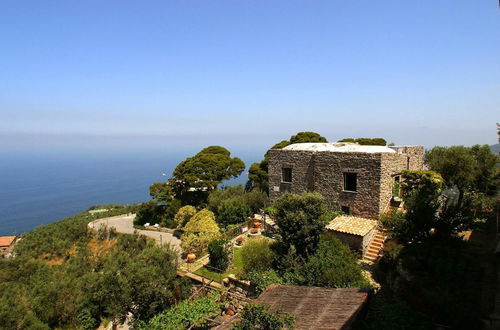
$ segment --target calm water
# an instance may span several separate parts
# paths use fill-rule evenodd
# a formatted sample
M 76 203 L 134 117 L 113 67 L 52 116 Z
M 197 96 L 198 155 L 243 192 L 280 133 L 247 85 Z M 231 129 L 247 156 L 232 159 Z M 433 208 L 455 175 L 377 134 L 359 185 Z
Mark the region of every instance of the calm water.
M 85 154 L 45 152 L 47 153 L 13 153 L 0 155 L 0 235 L 17 234 L 33 229 L 37 226 L 53 222 L 59 219 L 73 215 L 93 205 L 113 203 L 128 204 L 146 201 L 150 199 L 148 190 L 151 183 L 166 180 L 162 173 L 170 175 L 177 164 L 188 156 L 190 152 L 175 152 L 159 154 L 155 152 L 144 153 L 91 153 Z M 224 184 L 237 184 L 244 183 L 247 177 L 245 172 L 240 177 Z M 249 166 L 250 162 L 259 159 L 256 155 L 248 157 L 237 154 Z

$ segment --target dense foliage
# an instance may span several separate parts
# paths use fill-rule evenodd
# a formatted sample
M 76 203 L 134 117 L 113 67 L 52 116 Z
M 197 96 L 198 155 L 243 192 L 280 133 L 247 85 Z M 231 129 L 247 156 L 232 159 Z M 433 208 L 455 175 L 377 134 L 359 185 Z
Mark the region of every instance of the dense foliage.
M 176 214 L 174 218 L 174 221 L 176 225 L 176 228 L 183 228 L 191 219 L 196 213 L 196 208 L 190 205 L 186 205 L 186 206 L 181 207 Z
M 245 164 L 238 158 L 231 158 L 230 152 L 225 148 L 218 146 L 211 146 L 205 148 L 195 155 L 184 160 L 174 170 L 173 175 L 169 182 L 177 198 L 180 198 L 186 204 L 198 205 L 199 201 L 205 201 L 209 191 L 214 190 L 222 181 L 239 176 L 245 168 Z
M 207 209 L 202 209 L 194 215 L 191 218 L 183 228 L 184 232 L 182 239 L 181 247 L 185 250 L 192 250 L 196 253 L 200 253 L 207 248 L 210 241 L 220 237 L 220 232 L 218 224 L 216 222 L 214 213 Z
M 226 187 L 221 190 L 215 190 L 211 192 L 208 198 L 208 208 L 216 214 L 216 219 L 219 224 L 224 227 L 233 224 L 239 224 L 245 221 L 248 216 L 259 211 L 264 208 L 267 202 L 267 195 L 263 192 L 256 189 L 252 191 L 246 192 L 243 186 L 239 185 L 235 186 Z
M 474 192 L 483 194 L 489 196 L 496 194 L 500 183 L 500 169 L 496 164 L 499 160 L 497 155 L 493 154 L 487 145 L 475 145 L 469 148 L 462 146 L 440 147 L 436 147 L 426 152 L 425 159 L 429 168 L 441 174 L 447 187 L 458 189 L 459 195 L 457 203 L 460 207 L 464 196 L 467 192 Z
M 129 314 L 133 321 L 145 320 L 183 299 L 187 294 L 188 283 L 177 279 L 175 266 L 177 255 L 167 246 L 160 248 L 149 242 L 144 237 L 131 235 L 112 235 L 87 231 L 87 223 L 97 217 L 102 217 L 129 212 L 129 208 L 121 208 L 105 212 L 97 213 L 93 216 L 86 212 L 37 229 L 25 235 L 16 247 L 14 258 L 0 259 L 0 329 L 17 329 L 24 328 L 37 329 L 58 328 L 62 327 L 92 329 L 98 326 L 104 318 L 123 321 Z
M 348 142 L 357 143 L 361 145 L 372 145 L 385 146 L 387 145 L 387 141 L 385 139 L 381 138 L 355 138 L 357 139 L 351 138 L 344 138 L 344 139 L 337 141 L 340 142 Z
M 328 287 L 335 288 L 360 287 L 370 287 L 369 283 L 362 275 L 361 269 L 357 263 L 357 258 L 348 247 L 337 239 L 327 234 L 320 240 L 318 247 L 313 255 L 309 257 L 305 264 L 300 268 L 299 273 L 301 284 L 312 286 Z
M 163 312 L 157 315 L 146 324 L 143 325 L 139 328 L 146 330 L 178 330 L 187 329 L 193 326 L 198 327 L 203 327 L 206 322 L 206 318 L 210 318 L 215 316 L 220 313 L 221 304 L 218 302 L 220 294 L 215 293 L 210 295 L 190 301 L 184 301 L 174 307 Z
M 208 244 L 209 262 L 209 266 L 221 272 L 223 272 L 228 268 L 229 264 L 228 241 L 224 239 L 217 239 L 212 241 Z
M 243 274 L 248 274 L 254 272 L 260 272 L 265 271 L 271 268 L 274 257 L 274 253 L 271 249 L 271 241 L 267 239 L 263 238 L 253 238 L 248 240 L 247 240 L 241 249 L 242 265 L 242 270 Z
M 235 323 L 232 328 L 234 330 L 245 330 L 264 329 L 269 330 L 292 329 L 294 328 L 295 319 L 293 315 L 280 311 L 272 312 L 269 306 L 262 303 L 251 303 L 246 305 L 241 313 L 240 320 Z
M 323 217 L 327 210 L 322 195 L 315 193 L 304 193 L 299 195 L 286 193 L 282 195 L 275 201 L 274 206 L 276 210 L 275 221 L 279 229 L 278 232 L 282 239 L 282 243 L 289 248 L 293 247 L 298 254 L 302 256 L 306 256 L 314 253 L 318 244 L 320 235 L 326 224 L 325 218 Z

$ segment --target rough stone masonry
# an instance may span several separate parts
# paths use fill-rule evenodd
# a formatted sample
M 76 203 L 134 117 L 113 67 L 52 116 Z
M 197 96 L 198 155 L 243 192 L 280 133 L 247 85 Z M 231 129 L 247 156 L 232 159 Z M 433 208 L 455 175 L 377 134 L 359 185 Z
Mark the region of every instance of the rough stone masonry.
M 393 197 L 394 187 L 397 182 L 402 171 L 407 169 L 414 170 L 422 170 L 424 150 L 423 146 L 403 146 L 393 147 L 371 146 L 362 146 L 350 143 L 302 143 L 288 146 L 282 149 L 273 149 L 269 151 L 269 180 L 270 198 L 273 202 L 279 195 L 285 192 L 300 193 L 308 191 L 321 193 L 332 210 L 342 210 L 346 213 L 355 216 L 373 219 L 378 219 L 380 214 L 386 211 Z

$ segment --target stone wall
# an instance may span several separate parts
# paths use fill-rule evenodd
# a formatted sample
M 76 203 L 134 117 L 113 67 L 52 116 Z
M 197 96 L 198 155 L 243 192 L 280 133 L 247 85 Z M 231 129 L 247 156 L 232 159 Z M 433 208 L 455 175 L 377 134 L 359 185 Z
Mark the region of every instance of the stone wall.
M 370 218 L 377 218 L 379 213 L 379 205 L 378 200 L 380 184 L 380 154 L 320 152 L 281 150 L 269 150 L 269 178 L 270 198 L 272 202 L 283 192 L 301 193 L 305 191 L 313 191 L 321 193 L 325 198 L 327 205 L 333 210 L 340 210 L 342 206 L 349 206 L 351 215 Z M 344 172 L 357 173 L 357 192 L 347 192 L 343 190 L 344 178 Z M 281 182 L 282 171 L 284 167 L 292 168 L 292 184 L 285 184 Z
M 342 205 L 350 208 L 350 215 L 374 219 L 378 219 L 379 215 L 386 211 L 392 197 L 392 193 L 394 176 L 407 169 L 416 170 L 421 170 L 423 165 L 423 154 L 424 150 L 422 146 L 408 146 L 404 147 L 392 147 L 397 153 L 366 153 L 354 152 L 350 153 L 323 151 L 300 151 L 275 149 L 269 151 L 269 178 L 270 200 L 274 201 L 279 195 L 287 191 L 294 193 L 301 193 L 307 191 L 320 192 L 331 210 L 340 210 Z M 357 173 L 357 192 L 344 191 L 344 172 Z M 292 183 L 282 183 L 282 168 L 292 168 Z
M 392 198 L 392 192 L 394 180 L 394 176 L 401 174 L 403 170 L 422 170 L 423 166 L 423 158 L 424 148 L 421 146 L 409 146 L 405 147 L 392 147 L 398 152 L 394 154 L 385 153 L 381 155 L 381 176 L 379 213 L 383 213 L 387 211 L 389 205 Z
M 338 239 L 343 243 L 347 245 L 350 249 L 360 252 L 360 255 L 363 251 L 363 238 L 362 236 L 354 235 L 336 231 L 331 230 L 327 230 L 326 233 Z

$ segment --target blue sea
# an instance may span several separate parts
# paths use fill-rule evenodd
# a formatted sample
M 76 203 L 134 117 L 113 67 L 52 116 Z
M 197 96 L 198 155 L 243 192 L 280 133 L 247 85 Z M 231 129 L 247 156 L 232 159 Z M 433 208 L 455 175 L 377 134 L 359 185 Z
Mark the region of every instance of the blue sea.
M 153 151 L 143 152 L 54 152 L 12 152 L 0 154 L 0 235 L 20 234 L 41 225 L 51 223 L 59 219 L 70 216 L 87 209 L 93 205 L 114 203 L 127 204 L 142 202 L 150 200 L 149 187 L 152 183 L 168 179 L 176 165 L 194 152 L 189 150 L 185 151 L 157 152 Z M 257 153 L 237 154 L 232 153 L 240 158 L 248 165 L 260 158 Z M 239 178 L 223 183 L 224 185 L 245 184 L 247 177 L 246 171 Z

